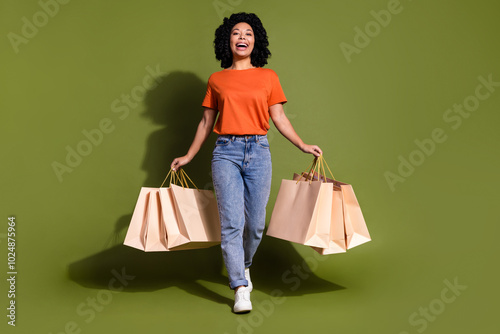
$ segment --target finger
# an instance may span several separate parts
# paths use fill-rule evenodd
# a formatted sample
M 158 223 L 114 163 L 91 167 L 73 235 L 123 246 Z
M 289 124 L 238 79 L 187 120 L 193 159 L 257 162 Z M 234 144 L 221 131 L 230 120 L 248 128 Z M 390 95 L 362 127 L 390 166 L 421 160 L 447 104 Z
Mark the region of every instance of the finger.
M 175 171 L 177 167 L 178 163 L 178 160 L 176 159 L 175 158 L 171 165 L 171 168 Z

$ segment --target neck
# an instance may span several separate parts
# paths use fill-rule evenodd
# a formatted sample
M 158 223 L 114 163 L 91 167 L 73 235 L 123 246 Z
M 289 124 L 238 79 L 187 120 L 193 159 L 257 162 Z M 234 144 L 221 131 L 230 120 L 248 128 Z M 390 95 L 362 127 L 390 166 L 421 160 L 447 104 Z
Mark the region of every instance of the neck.
M 239 59 L 233 58 L 233 62 L 231 67 L 228 68 L 230 69 L 239 70 L 250 69 L 248 68 L 253 68 L 255 67 L 251 64 L 251 60 L 250 57 L 245 57 L 247 58 Z

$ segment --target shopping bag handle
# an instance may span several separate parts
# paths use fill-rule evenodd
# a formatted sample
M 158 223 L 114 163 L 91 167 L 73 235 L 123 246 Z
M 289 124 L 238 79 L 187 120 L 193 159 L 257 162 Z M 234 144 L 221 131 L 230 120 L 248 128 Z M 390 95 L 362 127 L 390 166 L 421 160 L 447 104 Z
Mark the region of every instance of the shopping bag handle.
M 326 174 L 325 165 L 329 172 L 329 173 L 333 180 L 336 180 L 328 165 L 326 161 L 326 158 L 325 160 L 322 154 L 318 159 L 320 160 L 320 170 L 321 168 L 323 172 L 322 174 L 324 178 L 324 179 L 326 183 Z M 319 173 L 318 174 L 319 176 Z
M 308 178 L 310 183 L 311 183 L 314 177 L 315 172 L 317 173 L 319 182 L 323 180 L 326 184 L 327 180 L 325 167 L 325 165 L 328 170 L 333 180 L 336 180 L 327 163 L 322 154 L 318 157 L 314 157 L 313 161 L 310 166 L 307 167 L 305 172 L 301 173 L 300 177 L 297 182 L 298 183 L 303 177 L 307 180 Z M 308 168 L 310 170 L 307 172 Z M 307 174 L 307 179 L 306 177 Z
M 318 159 L 316 156 L 313 160 L 313 162 L 306 168 L 304 172 L 301 173 L 299 178 L 297 181 L 297 183 L 304 177 L 306 181 L 312 182 L 314 176 L 314 172 L 317 172 L 319 175 L 318 168 Z M 307 178 L 306 176 L 307 174 Z
M 160 188 L 164 185 L 167 179 L 170 176 L 169 184 L 178 184 L 184 188 L 189 188 L 189 186 L 188 179 L 194 187 L 198 190 L 199 190 L 195 184 L 189 177 L 185 171 L 181 168 L 177 171 L 172 169 L 171 168 L 161 185 Z
M 170 176 L 170 179 L 169 184 L 173 183 L 172 182 L 172 180 L 174 176 L 175 170 L 173 174 L 172 171 L 174 170 L 170 169 L 168 173 L 160 186 L 160 188 L 163 187 L 164 184 L 169 176 Z
M 189 186 L 187 180 L 189 180 L 192 185 L 198 190 L 199 190 L 195 184 L 183 169 L 179 169 L 180 175 L 179 179 L 180 178 L 187 189 Z M 174 172 L 175 174 L 175 171 Z

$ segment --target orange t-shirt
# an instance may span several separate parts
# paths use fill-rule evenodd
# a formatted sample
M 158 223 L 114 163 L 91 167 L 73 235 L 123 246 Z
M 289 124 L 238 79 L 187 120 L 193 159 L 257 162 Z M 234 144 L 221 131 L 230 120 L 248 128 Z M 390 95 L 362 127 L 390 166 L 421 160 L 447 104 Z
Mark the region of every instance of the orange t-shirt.
M 286 103 L 287 101 L 281 86 L 277 75 L 273 70 L 265 68 L 258 67 L 242 70 L 230 70 L 226 69 L 212 74 L 208 81 L 206 94 L 202 106 L 211 109 L 218 110 L 219 114 L 217 121 L 214 128 L 214 132 L 221 135 L 265 135 L 270 127 L 269 122 L 269 107 L 278 103 Z

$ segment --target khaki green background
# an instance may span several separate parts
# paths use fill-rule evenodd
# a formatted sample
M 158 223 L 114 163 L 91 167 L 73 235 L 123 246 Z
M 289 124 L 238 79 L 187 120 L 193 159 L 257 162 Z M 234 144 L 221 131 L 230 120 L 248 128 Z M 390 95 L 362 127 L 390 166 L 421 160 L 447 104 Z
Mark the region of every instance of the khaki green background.
M 262 0 L 176 1 L 74 1 L 50 7 L 54 15 L 43 23 L 42 5 L 36 1 L 0 1 L 1 63 L 1 211 L 0 220 L 2 333 L 305 333 L 492 333 L 498 329 L 498 193 L 500 160 L 498 156 L 500 87 L 479 90 L 490 95 L 455 129 L 442 118 L 453 105 L 472 101 L 481 76 L 500 83 L 498 1 L 403 0 L 396 6 L 391 1 L 266 1 Z M 231 314 L 232 292 L 228 289 L 219 248 L 171 253 L 146 253 L 121 245 L 141 186 L 159 186 L 173 158 L 187 151 L 201 115 L 201 103 L 209 75 L 220 68 L 213 55 L 213 33 L 224 17 L 238 11 L 257 12 L 268 31 L 272 56 L 267 66 L 277 72 L 288 100 L 285 109 L 299 135 L 308 143 L 320 145 L 337 179 L 353 184 L 373 240 L 344 254 L 320 257 L 310 248 L 265 236 L 252 268 L 254 312 L 244 315 Z M 268 215 L 269 219 L 281 180 L 307 167 L 311 160 L 272 128 L 269 134 L 273 158 L 273 180 Z M 17 295 L 17 327 L 7 326 L 7 217 L 16 216 Z M 201 188 L 211 188 L 210 159 L 214 135 L 185 170 Z M 411 173 L 391 189 L 384 173 L 398 173 L 399 158 L 421 160 Z M 75 149 L 92 150 L 59 179 L 53 169 L 54 162 L 66 164 L 67 149 Z M 415 140 L 426 140 L 437 127 L 447 136 L 430 155 L 418 156 Z M 367 24 L 372 37 L 347 60 L 340 48 L 341 42 L 355 46 L 356 27 L 364 31 Z M 34 17 L 41 26 L 15 50 L 8 36 L 22 35 L 23 26 Z M 371 13 L 389 8 L 400 11 L 379 31 Z M 103 121 L 109 129 L 95 145 L 84 147 L 85 132 L 98 128 Z M 141 90 L 149 68 L 155 71 L 156 86 Z M 131 276 L 124 286 L 112 280 L 115 271 Z M 456 294 L 446 290 L 446 281 L 462 286 Z M 109 283 L 125 289 L 118 293 L 109 291 Z M 121 98 L 133 95 L 128 106 Z M 306 260 L 306 269 L 296 270 Z

